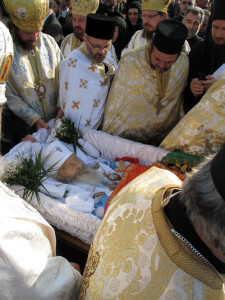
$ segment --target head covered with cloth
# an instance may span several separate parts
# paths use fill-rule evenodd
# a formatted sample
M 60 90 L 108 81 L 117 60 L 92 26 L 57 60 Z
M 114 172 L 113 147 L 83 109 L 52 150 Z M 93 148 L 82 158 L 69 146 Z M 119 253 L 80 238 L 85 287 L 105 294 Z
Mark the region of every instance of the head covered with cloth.
M 162 21 L 158 24 L 151 48 L 151 52 L 150 56 L 151 66 L 157 71 L 161 73 L 169 69 L 176 61 L 182 51 L 183 46 L 188 34 L 188 31 L 185 25 L 180 22 L 176 20 L 171 19 L 167 19 Z
M 100 14 L 88 14 L 87 16 L 86 31 L 85 29 L 84 42 L 85 44 L 87 49 L 88 55 L 92 58 L 97 62 L 102 62 L 105 58 L 111 46 L 112 40 L 115 30 L 115 21 L 114 19 L 107 16 Z

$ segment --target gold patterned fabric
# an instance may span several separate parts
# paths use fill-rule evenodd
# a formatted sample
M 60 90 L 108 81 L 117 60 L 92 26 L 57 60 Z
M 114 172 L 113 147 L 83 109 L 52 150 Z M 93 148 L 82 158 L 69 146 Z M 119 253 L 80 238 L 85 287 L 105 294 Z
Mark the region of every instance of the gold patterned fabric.
M 137 299 L 171 299 L 176 300 L 185 299 L 202 299 L 215 300 L 224 299 L 223 286 L 220 276 L 205 264 L 184 244 L 170 232 L 171 225 L 165 217 L 163 200 L 176 189 L 180 189 L 181 182 L 175 175 L 168 171 L 153 167 L 133 180 L 114 197 L 100 225 L 93 241 L 88 257 L 82 280 L 80 299 L 122 299 L 126 300 Z
M 204 156 L 215 153 L 217 152 L 225 141 L 225 78 L 221 78 L 212 85 L 197 105 L 191 110 L 184 117 L 162 142 L 160 147 L 170 151 L 178 150 L 193 155 L 200 156 Z
M 96 13 L 97 10 L 99 5 L 99 0 L 72 0 L 72 14 L 74 14 L 84 16 L 86 17 L 88 13 Z
M 103 131 L 113 135 L 116 135 L 139 142 L 146 143 L 154 145 L 158 145 L 177 123 L 183 115 L 182 103 L 181 95 L 186 84 L 189 64 L 187 56 L 182 52 L 177 60 L 168 71 L 161 73 L 157 72 L 151 67 L 149 57 L 150 45 L 145 45 L 124 55 L 121 60 L 110 90 L 107 100 L 104 118 Z
M 43 26 L 43 23 L 48 11 L 49 1 L 47 0 L 4 0 L 4 3 L 12 21 L 17 27 L 23 30 L 28 31 L 34 31 L 41 30 Z
M 162 12 L 167 13 L 167 9 L 169 5 L 170 1 L 171 0 L 142 0 L 142 11 L 149 10 Z
M 67 35 L 62 42 L 60 48 L 62 52 L 63 57 L 65 58 L 74 50 L 80 47 L 83 41 L 82 41 L 73 34 L 75 33 L 70 33 L 72 34 Z
M 14 43 L 14 57 L 11 70 L 7 82 L 6 90 L 7 104 L 12 112 L 20 118 L 30 126 L 33 126 L 37 120 L 41 118 L 46 122 L 56 117 L 57 111 L 59 81 L 58 76 L 59 76 L 58 71 L 59 64 L 63 58 L 60 50 L 54 38 L 41 32 L 40 37 L 37 43 L 37 46 L 33 52 L 23 50 L 20 46 Z

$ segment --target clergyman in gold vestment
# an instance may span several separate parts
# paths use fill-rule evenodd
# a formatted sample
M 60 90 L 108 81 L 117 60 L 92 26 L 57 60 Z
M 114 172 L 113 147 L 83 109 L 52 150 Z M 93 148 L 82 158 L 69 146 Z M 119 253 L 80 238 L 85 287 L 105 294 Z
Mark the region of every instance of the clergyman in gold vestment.
M 182 186 L 180 180 L 169 171 L 153 167 L 134 179 L 115 196 L 109 206 L 94 238 L 88 257 L 82 280 L 80 299 L 85 299 L 162 300 L 166 299 L 181 300 L 193 299 L 224 300 L 225 248 L 225 178 L 224 174 L 225 154 L 225 144 L 220 153 L 212 159 L 207 158 L 203 165 L 185 180 Z
M 176 22 L 176 20 L 168 19 L 160 22 L 157 27 L 155 36 L 151 46 L 147 45 L 131 51 L 122 58 L 108 96 L 104 115 L 103 130 L 107 133 L 140 142 L 154 145 L 158 145 L 177 123 L 183 115 L 181 95 L 186 85 L 189 65 L 187 56 L 181 52 L 188 31 L 181 24 Z

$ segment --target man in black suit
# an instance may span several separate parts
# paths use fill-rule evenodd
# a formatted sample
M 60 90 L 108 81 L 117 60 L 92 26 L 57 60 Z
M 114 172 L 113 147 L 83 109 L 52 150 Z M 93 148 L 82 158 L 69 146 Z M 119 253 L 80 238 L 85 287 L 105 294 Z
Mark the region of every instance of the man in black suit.
M 42 30 L 43 33 L 51 35 L 55 39 L 59 46 L 60 46 L 62 41 L 64 37 L 61 25 L 57 19 L 53 11 L 53 0 L 49 0 L 49 6 L 48 15 L 46 16 Z

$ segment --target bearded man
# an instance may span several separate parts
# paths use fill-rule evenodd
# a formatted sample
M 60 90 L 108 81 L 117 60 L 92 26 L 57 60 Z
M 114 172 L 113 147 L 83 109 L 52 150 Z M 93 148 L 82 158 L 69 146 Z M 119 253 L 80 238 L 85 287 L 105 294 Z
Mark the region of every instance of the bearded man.
M 126 53 L 131 50 L 147 44 L 148 43 L 152 41 L 153 35 L 156 30 L 158 23 L 163 20 L 167 18 L 167 11 L 170 0 L 165 0 L 167 1 L 162 0 L 158 1 L 152 0 L 147 0 L 142 3 L 142 15 L 143 29 L 136 32 L 132 37 L 129 43 L 124 49 L 121 54 L 122 57 L 125 53 Z
M 115 73 L 117 66 L 109 50 L 110 49 L 115 29 L 115 22 L 113 18 L 99 14 L 89 14 L 87 17 L 87 21 L 83 44 L 77 49 L 72 52 L 60 65 L 60 100 L 61 110 L 57 117 L 62 117 L 62 110 L 66 117 L 70 119 L 74 123 L 76 128 L 87 127 L 97 129 L 100 125 L 109 88 L 112 77 Z
M 78 1 L 72 1 L 72 19 L 73 33 L 72 33 L 65 37 L 61 45 L 61 50 L 64 57 L 65 58 L 74 50 L 78 48 L 82 44 L 86 26 L 86 19 L 88 14 L 90 13 L 94 13 L 97 11 L 99 4 L 99 0 L 93 0 L 89 1 L 85 0 L 82 0 Z
M 6 97 L 8 101 L 3 116 L 3 128 L 2 153 L 6 153 L 25 136 L 41 128 L 48 128 L 47 122 L 56 116 L 58 109 L 57 105 L 58 99 L 58 67 L 62 57 L 61 52 L 54 38 L 41 32 L 43 26 L 43 22 L 48 10 L 48 0 L 34 1 L 28 1 L 5 0 L 4 3 L 12 21 L 11 27 L 14 44 L 14 59 L 10 74 L 7 83 Z
M 188 57 L 182 52 L 182 48 L 188 33 L 188 31 L 184 24 L 176 20 L 170 19 L 166 19 L 159 23 L 152 43 L 138 48 L 126 54 L 121 60 L 107 98 L 102 130 L 110 134 L 119 136 L 139 142 L 158 146 L 159 143 L 176 124 L 183 115 L 182 104 L 182 93 L 186 85 L 188 70 Z
M 74 299 L 78 295 L 81 279 L 80 269 L 77 264 L 68 262 L 65 258 L 56 256 L 56 241 L 54 229 L 45 221 L 37 211 L 10 190 L 0 181 L 0 278 L 1 282 L 0 299 L 47 299 L 51 300 L 60 299 Z M 6 102 L 5 91 L 6 80 L 9 72 L 12 61 L 13 43 L 8 30 L 0 21 L 0 120 L 1 124 L 1 113 L 3 104 Z M 1 174 L 3 170 L 3 164 L 1 160 Z

